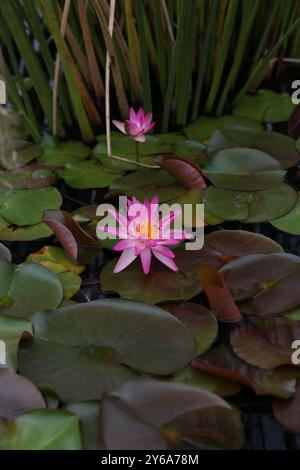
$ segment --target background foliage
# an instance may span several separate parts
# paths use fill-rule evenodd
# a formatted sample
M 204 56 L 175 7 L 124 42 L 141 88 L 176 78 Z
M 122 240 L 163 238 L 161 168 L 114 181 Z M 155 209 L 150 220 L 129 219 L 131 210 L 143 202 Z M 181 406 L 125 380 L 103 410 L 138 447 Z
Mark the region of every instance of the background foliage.
M 284 62 L 300 56 L 299 44 L 300 30 L 299 5 L 297 0 L 155 0 L 118 0 L 113 39 L 108 35 L 109 0 L 14 0 L 2 0 L 0 5 L 1 71 L 7 83 L 9 99 L 20 112 L 29 133 L 39 142 L 40 129 L 47 125 L 56 134 L 63 135 L 79 128 L 84 139 L 88 141 L 103 127 L 104 110 L 105 56 L 108 49 L 112 63 L 114 114 L 127 118 L 129 103 L 142 104 L 146 111 L 153 111 L 163 132 L 176 126 L 183 126 L 203 113 L 220 115 L 247 91 L 255 90 L 262 81 L 278 75 Z

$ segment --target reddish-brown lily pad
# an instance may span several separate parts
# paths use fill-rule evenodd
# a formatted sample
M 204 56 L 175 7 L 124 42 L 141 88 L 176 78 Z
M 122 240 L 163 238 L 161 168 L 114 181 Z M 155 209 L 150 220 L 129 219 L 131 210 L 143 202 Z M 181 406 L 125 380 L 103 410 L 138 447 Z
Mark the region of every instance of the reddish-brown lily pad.
M 119 449 L 133 450 L 140 449 L 174 449 L 182 447 L 208 449 L 212 446 L 219 448 L 239 449 L 243 443 L 243 427 L 241 423 L 239 413 L 226 402 L 215 394 L 192 386 L 179 383 L 162 382 L 144 379 L 126 384 L 117 392 L 105 398 L 102 404 L 101 422 L 105 446 L 110 450 Z
M 192 333 L 195 339 L 197 347 L 197 355 L 200 355 L 208 349 L 214 341 L 217 335 L 218 327 L 216 319 L 210 311 L 204 307 L 198 304 L 190 302 L 184 302 L 180 303 L 167 303 L 161 306 L 173 315 L 184 324 Z
M 292 346 L 293 341 L 300 338 L 300 324 L 280 318 L 275 318 L 266 320 L 260 319 L 254 320 L 257 325 L 263 322 L 265 327 L 263 331 L 251 325 L 243 326 L 232 331 L 230 341 L 234 351 L 241 359 L 254 366 L 264 369 L 273 369 L 283 365 L 292 365 L 292 355 L 293 351 Z
M 34 384 L 24 377 L 21 376 L 9 369 L 0 369 L 0 418 L 9 419 L 13 419 L 31 410 L 45 408 L 45 403 L 40 392 Z
M 290 397 L 295 393 L 296 385 L 296 379 L 300 372 L 289 368 L 282 368 L 275 370 L 264 370 L 251 366 L 244 362 L 236 356 L 232 354 L 231 350 L 225 346 L 221 346 L 211 350 L 200 358 L 193 361 L 192 366 L 197 368 L 202 371 L 209 373 L 213 375 L 240 383 L 253 389 L 257 395 L 268 395 L 286 399 Z
M 260 234 L 241 230 L 220 230 L 206 235 L 204 245 L 201 250 L 196 250 L 192 252 L 193 256 L 190 256 L 190 252 L 181 247 L 176 250 L 176 262 L 181 272 L 188 276 L 196 280 L 198 279 L 198 271 L 201 266 L 210 266 L 219 269 L 227 263 L 242 256 L 253 254 L 265 254 L 279 252 L 283 251 L 280 245 L 271 239 Z
M 137 260 L 122 272 L 114 275 L 113 270 L 117 261 L 113 260 L 104 266 L 100 276 L 100 285 L 104 291 L 118 293 L 122 298 L 136 300 L 147 303 L 154 304 L 166 301 L 181 300 L 189 300 L 199 293 L 201 289 L 200 284 L 195 281 L 187 278 L 181 274 L 170 270 L 155 260 L 152 260 L 151 269 L 149 274 L 145 275 L 140 265 L 140 261 Z
M 165 169 L 167 171 L 177 179 L 181 184 L 187 188 L 192 189 L 199 189 L 201 190 L 206 189 L 207 186 L 202 171 L 190 162 L 182 158 L 176 157 L 170 157 L 166 158 L 163 158 L 160 164 L 161 168 Z
M 267 255 L 251 255 L 232 261 L 223 267 L 221 271 L 227 284 L 230 288 L 236 300 L 247 300 L 251 302 L 257 315 L 267 315 L 278 314 L 293 308 L 300 304 L 300 291 L 298 287 L 300 280 L 300 258 L 294 255 L 285 253 L 276 253 Z M 243 312 L 247 313 L 247 311 L 243 309 Z
M 48 225 L 58 238 L 60 242 L 72 260 L 72 261 L 84 264 L 88 263 L 92 259 L 96 257 L 101 252 L 101 246 L 99 241 L 95 239 L 83 230 L 83 229 L 73 218 L 70 214 L 64 211 L 45 211 L 43 219 L 46 224 Z
M 232 295 L 221 274 L 214 268 L 205 266 L 200 268 L 199 269 L 199 278 L 203 286 L 203 288 L 208 298 L 211 309 L 219 320 L 227 322 L 235 322 L 241 320 L 241 315 L 239 310 L 233 299 Z

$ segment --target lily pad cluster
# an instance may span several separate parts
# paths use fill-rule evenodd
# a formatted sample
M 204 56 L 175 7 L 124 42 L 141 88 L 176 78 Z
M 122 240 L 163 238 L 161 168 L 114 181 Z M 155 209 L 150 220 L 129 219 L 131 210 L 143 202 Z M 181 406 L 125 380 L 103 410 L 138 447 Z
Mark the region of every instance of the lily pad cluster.
M 5 120 L 7 132 L 1 140 L 0 205 L 0 325 L 0 339 L 5 345 L 5 363 L 0 363 L 0 449 L 111 449 L 162 449 L 238 449 L 244 446 L 243 404 L 245 395 L 257 408 L 257 396 L 263 394 L 275 419 L 292 432 L 299 432 L 300 368 L 294 358 L 294 342 L 300 339 L 300 262 L 298 256 L 286 252 L 273 239 L 245 230 L 223 230 L 222 221 L 238 221 L 246 224 L 269 221 L 280 230 L 298 234 L 299 194 L 286 180 L 286 171 L 300 162 L 299 146 L 293 138 L 263 129 L 264 121 L 282 121 L 277 108 L 288 114 L 290 110 L 285 97 L 264 93 L 246 97 L 236 103 L 233 116 L 203 117 L 180 132 L 151 136 L 141 148 L 140 162 L 156 168 L 135 167 L 135 146 L 129 137 L 112 133 L 112 152 L 130 161 L 108 158 L 105 138 L 100 136 L 94 149 L 76 141 L 62 142 L 47 136 L 39 146 L 27 141 L 26 132 L 13 120 Z M 114 202 L 119 194 L 142 199 L 158 195 L 159 202 L 196 205 L 205 202 L 205 223 L 207 227 L 203 249 L 188 251 L 183 244 L 174 249 L 178 272 L 173 272 L 154 260 L 147 276 L 137 261 L 118 274 L 113 273 L 116 260 L 111 249 L 116 240 L 98 241 L 96 235 L 98 198 L 93 197 L 90 205 L 78 204 L 68 213 L 59 189 L 61 183 L 65 192 L 101 189 L 101 201 Z M 24 245 L 9 242 L 42 239 L 19 258 L 16 248 Z M 95 290 L 92 299 L 85 293 L 90 284 Z M 199 221 L 193 217 L 191 228 L 199 227 Z
M 246 223 L 263 222 L 283 217 L 293 209 L 297 201 L 297 192 L 289 185 L 285 183 L 285 169 L 297 164 L 300 158 L 295 142 L 292 138 L 279 134 L 263 131 L 256 131 L 241 129 L 227 129 L 220 131 L 216 131 L 212 136 L 208 144 L 209 162 L 202 168 L 206 177 L 213 183 L 203 195 L 203 201 L 209 213 L 225 220 L 237 220 Z

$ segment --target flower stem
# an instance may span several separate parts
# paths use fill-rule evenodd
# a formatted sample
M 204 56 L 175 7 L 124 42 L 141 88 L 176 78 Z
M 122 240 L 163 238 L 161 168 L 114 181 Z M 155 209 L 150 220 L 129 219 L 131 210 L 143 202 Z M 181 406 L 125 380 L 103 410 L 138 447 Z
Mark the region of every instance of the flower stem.
M 136 151 L 136 162 L 139 162 L 140 160 L 140 155 L 139 142 L 135 141 Z

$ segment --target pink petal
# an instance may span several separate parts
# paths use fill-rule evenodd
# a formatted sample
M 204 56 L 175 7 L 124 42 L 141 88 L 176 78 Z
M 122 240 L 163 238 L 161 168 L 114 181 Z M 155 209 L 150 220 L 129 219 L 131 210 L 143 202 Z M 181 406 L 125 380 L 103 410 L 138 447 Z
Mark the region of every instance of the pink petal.
M 153 252 L 154 251 L 163 255 L 170 258 L 175 258 L 175 256 L 174 252 L 165 246 L 161 245 L 157 245 L 153 248 Z
M 143 119 L 144 121 L 144 115 L 145 117 L 144 111 L 142 107 L 140 107 L 137 113 L 137 117 L 140 123 Z
M 136 241 L 131 239 L 126 239 L 128 240 L 123 240 L 119 241 L 115 246 L 114 244 L 113 250 L 116 251 L 122 251 L 135 246 Z
M 146 246 L 142 252 L 141 252 L 140 256 L 144 274 L 148 274 L 150 270 L 152 253 L 151 254 L 151 249 L 147 247 Z
M 130 110 L 130 121 L 135 122 L 133 123 L 137 123 L 137 115 L 133 107 L 131 107 Z
M 140 133 L 140 128 L 135 122 L 131 121 L 125 121 L 125 127 L 126 133 L 134 137 L 135 136 Z
M 156 124 L 156 122 L 154 122 L 145 126 L 144 131 L 146 133 L 150 131 Z
M 123 133 L 125 134 L 127 133 L 125 127 L 125 123 L 120 121 L 112 120 L 114 121 L 112 121 L 115 126 Z
M 155 257 L 161 262 L 169 268 L 174 271 L 178 271 L 178 269 L 176 265 L 172 259 L 163 255 L 164 254 L 159 253 L 154 249 L 156 248 L 152 248 L 152 252 Z
M 141 135 L 134 136 L 134 140 L 141 143 L 144 143 L 146 140 L 145 136 L 143 134 L 139 134 Z
M 123 270 L 134 261 L 137 257 L 134 253 L 134 249 L 132 248 L 127 248 L 129 249 L 124 250 L 117 263 L 115 267 L 113 272 L 116 273 L 117 273 Z
M 145 248 L 145 244 L 142 241 L 138 240 L 135 242 L 135 246 L 134 248 L 136 257 L 137 256 L 139 256 Z
M 171 239 L 163 240 L 158 240 L 157 239 L 156 244 L 161 245 L 175 245 L 180 244 L 178 243 L 182 240 L 177 240 L 173 238 L 169 238 Z
M 183 240 L 187 238 L 193 238 L 188 233 L 182 230 L 178 230 L 174 229 L 175 230 L 170 230 L 170 238 L 176 239 L 179 240 Z
M 143 122 L 144 127 L 148 126 L 151 122 L 152 118 L 152 113 L 148 113 L 144 118 L 144 124 Z

